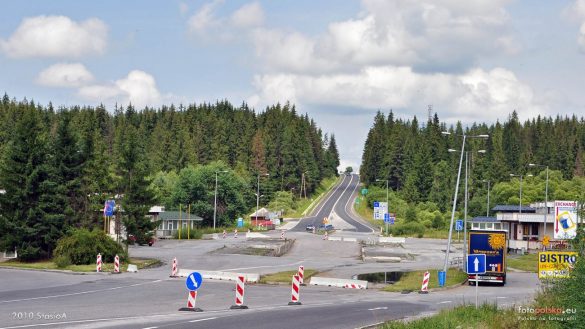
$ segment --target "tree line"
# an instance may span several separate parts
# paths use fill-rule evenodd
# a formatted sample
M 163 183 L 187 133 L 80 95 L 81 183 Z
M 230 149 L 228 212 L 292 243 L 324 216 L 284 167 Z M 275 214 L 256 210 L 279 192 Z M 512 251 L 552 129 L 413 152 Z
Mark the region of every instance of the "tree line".
M 361 180 L 368 186 L 385 187 L 386 179 L 391 190 L 402 200 L 409 204 L 433 203 L 442 212 L 449 210 L 452 201 L 461 153 L 462 135 L 472 136 L 489 135 L 489 138 L 467 138 L 465 149 L 468 153 L 470 214 L 478 215 L 486 213 L 487 184 L 488 180 L 493 191 L 491 203 L 500 202 L 519 203 L 519 175 L 523 176 L 528 195 L 523 197 L 523 204 L 544 200 L 545 168 L 549 166 L 551 185 L 549 200 L 554 200 L 556 190 L 558 197 L 576 197 L 583 193 L 581 185 L 584 171 L 585 123 L 584 118 L 570 117 L 537 117 L 521 123 L 515 111 L 503 123 L 497 122 L 493 124 L 477 123 L 465 128 L 459 123 L 452 127 L 440 121 L 437 114 L 421 125 L 416 117 L 408 120 L 398 119 L 391 110 L 387 115 L 378 112 L 368 133 L 364 148 L 360 170 Z M 461 185 L 458 203 L 463 201 L 463 185 Z M 465 171 L 465 160 L 460 177 L 463 184 Z M 567 192 L 560 186 L 577 188 Z
M 228 171 L 225 183 L 218 194 L 218 223 L 228 224 L 254 207 L 256 203 L 255 193 L 258 174 L 262 176 L 262 204 L 267 204 L 278 191 L 300 191 L 301 179 L 304 174 L 307 193 L 311 193 L 323 178 L 338 174 L 339 156 L 334 135 L 325 134 L 307 114 L 298 114 L 294 105 L 289 104 L 268 106 L 262 113 L 257 113 L 245 104 L 235 106 L 226 101 L 155 108 L 135 109 L 131 104 L 125 107 L 117 106 L 110 113 L 104 106 L 90 107 L 72 106 L 55 109 L 51 103 L 43 106 L 32 101 L 10 99 L 6 93 L 0 102 L 0 193 L 0 251 L 17 249 L 22 259 L 36 259 L 50 256 L 57 240 L 71 227 L 100 227 L 101 210 L 106 199 L 116 198 L 123 211 L 123 221 L 129 234 L 139 235 L 154 229 L 154 224 L 145 216 L 152 205 L 163 204 L 172 209 L 187 203 L 198 205 L 205 224 L 211 224 L 215 178 L 215 171 Z M 176 193 L 168 194 L 169 182 L 180 185 Z

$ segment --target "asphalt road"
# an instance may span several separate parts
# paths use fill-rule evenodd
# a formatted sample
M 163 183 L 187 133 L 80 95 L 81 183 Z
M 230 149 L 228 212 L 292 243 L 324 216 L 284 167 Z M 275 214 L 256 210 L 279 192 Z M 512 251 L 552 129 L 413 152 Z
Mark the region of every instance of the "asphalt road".
M 324 198 L 309 217 L 301 219 L 297 225 L 289 231 L 300 232 L 305 231 L 307 225 L 311 224 L 317 227 L 322 224 L 324 217 L 330 218 L 333 214 L 337 215 L 343 222 L 348 224 L 349 228 L 344 228 L 344 230 L 365 233 L 372 233 L 373 229 L 366 223 L 353 214 L 352 210 L 352 203 L 355 197 L 356 192 L 359 187 L 359 174 L 343 175 L 341 182 L 332 189 Z

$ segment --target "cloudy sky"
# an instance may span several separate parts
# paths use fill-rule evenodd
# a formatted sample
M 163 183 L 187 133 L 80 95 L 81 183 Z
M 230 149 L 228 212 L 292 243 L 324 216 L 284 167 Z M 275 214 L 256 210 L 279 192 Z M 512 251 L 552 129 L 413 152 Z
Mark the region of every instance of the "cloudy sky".
M 157 106 L 163 104 L 212 102 L 226 98 L 236 105 L 244 101 L 260 112 L 269 104 L 291 101 L 301 113 L 309 113 L 326 132 L 335 133 L 342 160 L 342 167 L 359 165 L 364 141 L 376 111 L 393 111 L 401 118 L 426 118 L 429 104 L 442 120 L 452 124 L 458 121 L 465 123 L 505 121 L 514 109 L 523 121 L 538 115 L 583 115 L 585 100 L 585 1 L 431 0 L 424 1 L 404 0 L 300 0 L 246 1 L 234 0 L 188 1 L 139 0 L 127 1 L 37 1 L 5 1 L 0 17 L 0 91 L 18 99 L 29 98 L 46 105 L 50 100 L 56 106 L 105 104 L 110 110 L 114 103 Z

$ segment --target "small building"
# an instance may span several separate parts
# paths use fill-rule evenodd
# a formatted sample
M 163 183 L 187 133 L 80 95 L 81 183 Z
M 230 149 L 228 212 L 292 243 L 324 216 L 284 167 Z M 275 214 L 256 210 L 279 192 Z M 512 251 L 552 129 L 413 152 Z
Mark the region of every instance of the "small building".
M 519 205 L 497 205 L 492 210 L 496 215 L 497 221 L 503 224 L 503 228 L 508 232 L 508 249 L 519 251 L 538 250 L 543 248 L 541 242 L 544 236 L 545 228 L 545 220 L 546 222 L 546 233 L 551 238 L 554 227 L 554 214 L 549 210 L 554 207 L 554 202 L 549 202 L 548 206 L 542 202 L 520 207 Z
M 172 211 L 165 211 L 157 214 L 156 219 L 152 219 L 160 221 L 160 223 L 157 229 L 155 234 L 157 238 L 173 238 L 180 228 L 185 231 L 192 230 L 196 228 L 196 223 L 202 222 L 202 218 L 194 214 L 190 214 L 186 212 Z
M 476 230 L 504 230 L 504 225 L 502 222 L 498 221 L 496 217 L 478 216 L 479 217 L 475 217 L 470 220 L 471 225 L 471 229 Z
M 272 212 L 265 208 L 261 208 L 256 212 L 255 212 L 250 215 L 251 221 L 251 226 L 255 226 L 264 228 L 269 229 L 275 229 L 275 222 L 280 222 L 279 214 L 275 212 Z

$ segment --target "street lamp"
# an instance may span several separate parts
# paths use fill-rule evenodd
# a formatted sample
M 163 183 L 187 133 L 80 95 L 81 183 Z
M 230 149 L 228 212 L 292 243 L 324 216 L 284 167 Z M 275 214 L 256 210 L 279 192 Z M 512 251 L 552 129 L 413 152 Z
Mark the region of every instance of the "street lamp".
M 218 174 L 220 173 L 224 173 L 228 172 L 227 170 L 223 170 L 221 171 L 216 171 L 215 174 L 215 185 L 214 202 L 214 206 L 213 223 L 213 227 L 214 231 L 216 227 L 216 221 L 217 203 L 217 198 L 218 180 Z
M 489 138 L 489 135 L 485 134 L 472 136 L 468 136 L 464 134 L 465 135 L 460 135 L 463 139 L 460 153 L 461 152 L 459 164 L 456 184 L 453 202 L 450 224 L 449 229 L 448 243 L 445 256 L 443 272 L 445 273 L 445 281 L 446 279 L 446 275 L 447 269 L 450 250 L 452 234 L 454 218 L 455 214 L 458 191 L 460 179 L 461 170 L 463 159 L 463 154 L 465 150 L 465 146 L 466 138 Z M 450 132 L 442 132 L 443 135 L 450 135 Z
M 260 196 L 259 189 L 260 176 L 269 176 L 269 174 L 267 173 L 265 174 L 258 174 L 257 179 L 257 194 L 256 192 L 257 199 L 256 214 L 255 212 L 256 217 L 256 221 L 258 219 L 258 215 L 259 201 Z
M 543 236 L 546 236 L 546 231 L 548 212 L 549 214 L 548 201 L 548 192 L 549 172 L 549 167 L 544 165 L 529 163 L 528 166 L 531 167 L 545 167 L 546 169 L 546 173 L 545 194 L 545 207 L 546 209 L 544 221 L 544 229 Z
M 519 209 L 519 213 L 522 214 L 522 183 L 523 175 L 511 174 L 510 173 L 510 177 L 519 177 L 520 181 L 519 196 L 519 201 L 520 205 Z
M 489 203 L 490 197 L 490 180 L 485 180 L 485 179 L 481 181 L 483 182 L 487 182 L 487 200 L 486 213 L 486 217 L 489 217 L 489 209 L 490 201 Z
M 389 180 L 376 179 L 376 182 L 380 182 L 385 181 L 386 183 L 386 208 L 387 206 L 386 213 L 388 214 L 388 218 L 389 216 Z M 386 221 L 386 235 L 388 235 L 388 224 Z M 385 220 L 385 215 L 384 218 Z
M 463 255 L 463 264 L 466 264 L 467 246 L 467 224 L 468 202 L 468 182 L 469 162 L 468 160 L 470 151 L 465 151 L 465 183 L 464 206 L 464 226 L 463 224 L 464 232 L 464 239 L 463 244 L 464 242 Z M 487 151 L 483 150 L 478 150 L 477 153 L 483 154 Z M 448 152 L 460 152 L 453 149 L 449 149 Z

